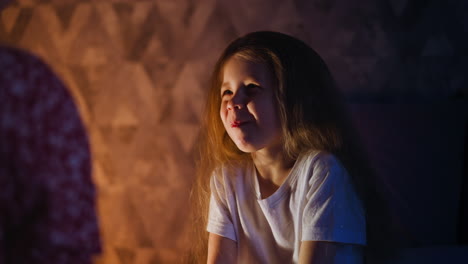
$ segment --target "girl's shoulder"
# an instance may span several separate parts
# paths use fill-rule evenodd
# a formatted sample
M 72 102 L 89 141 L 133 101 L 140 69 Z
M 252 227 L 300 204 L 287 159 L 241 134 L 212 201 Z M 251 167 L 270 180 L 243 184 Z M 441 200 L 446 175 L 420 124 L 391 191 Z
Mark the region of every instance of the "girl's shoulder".
M 252 165 L 247 162 L 235 162 L 237 163 L 225 164 L 216 168 L 215 168 L 211 176 L 211 183 L 216 182 L 223 185 L 236 185 L 239 180 L 244 180 L 248 176 L 252 169 Z
M 300 156 L 298 162 L 300 173 L 305 181 L 315 181 L 329 177 L 337 179 L 337 177 L 342 178 L 340 177 L 348 174 L 346 170 L 338 158 L 332 153 L 325 151 L 316 150 L 312 150 L 307 152 Z
M 319 166 L 320 167 L 342 167 L 342 165 L 338 158 L 332 153 L 326 151 L 320 150 L 311 150 L 306 152 L 299 157 L 299 163 L 300 161 L 303 165 L 315 167 Z

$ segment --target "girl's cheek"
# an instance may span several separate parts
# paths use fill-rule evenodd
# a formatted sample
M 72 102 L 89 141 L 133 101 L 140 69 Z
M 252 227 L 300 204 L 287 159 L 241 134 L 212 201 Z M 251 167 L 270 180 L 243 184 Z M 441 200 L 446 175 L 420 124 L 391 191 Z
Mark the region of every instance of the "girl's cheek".
M 226 106 L 227 108 L 226 102 L 222 102 L 220 108 L 220 116 L 223 121 L 223 123 L 225 119 L 227 114 L 227 110 Z

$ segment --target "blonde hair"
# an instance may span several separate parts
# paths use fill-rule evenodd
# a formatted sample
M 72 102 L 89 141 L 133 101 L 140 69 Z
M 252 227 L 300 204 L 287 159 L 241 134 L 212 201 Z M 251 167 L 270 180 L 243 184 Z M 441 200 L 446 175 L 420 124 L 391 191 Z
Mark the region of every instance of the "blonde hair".
M 207 98 L 199 143 L 199 155 L 197 161 L 197 179 L 191 195 L 194 213 L 192 219 L 194 226 L 194 235 L 195 239 L 189 260 L 190 263 L 206 262 L 207 242 L 208 233 L 204 230 L 207 223 L 208 207 L 210 195 L 209 185 L 210 177 L 221 166 L 233 166 L 238 162 L 251 160 L 250 154 L 241 152 L 227 134 L 220 118 L 219 112 L 221 101 L 219 94 L 223 69 L 227 61 L 234 56 L 253 62 L 264 64 L 272 71 L 277 83 L 275 93 L 276 100 L 281 124 L 286 155 L 291 159 L 295 159 L 301 154 L 312 149 L 325 151 L 335 154 L 345 166 L 351 174 L 357 191 L 362 200 L 367 200 L 365 183 L 367 179 L 363 177 L 357 178 L 366 169 L 363 160 L 357 160 L 355 141 L 344 113 L 342 100 L 329 71 L 325 63 L 315 51 L 300 40 L 281 33 L 264 31 L 251 33 L 234 41 L 226 48 L 217 62 L 211 78 L 211 85 Z

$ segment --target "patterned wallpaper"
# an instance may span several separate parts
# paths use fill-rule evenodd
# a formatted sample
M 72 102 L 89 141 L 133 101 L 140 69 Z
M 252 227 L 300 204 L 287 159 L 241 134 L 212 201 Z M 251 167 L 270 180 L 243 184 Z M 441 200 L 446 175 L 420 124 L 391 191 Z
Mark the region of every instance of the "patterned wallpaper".
M 98 205 L 104 253 L 95 260 L 99 264 L 132 264 L 177 263 L 189 244 L 187 218 L 189 190 L 194 176 L 193 148 L 197 136 L 208 77 L 217 57 L 228 42 L 240 35 L 257 30 L 274 30 L 291 34 L 304 40 L 317 50 L 328 63 L 338 83 L 348 97 L 359 100 L 419 100 L 448 98 L 467 94 L 468 38 L 467 2 L 461 0 L 433 1 L 381 0 L 294 0 L 288 1 L 251 0 L 16 0 L 0 14 L 0 41 L 23 48 L 41 56 L 59 75 L 70 88 L 88 129 L 93 151 L 94 180 L 98 188 Z

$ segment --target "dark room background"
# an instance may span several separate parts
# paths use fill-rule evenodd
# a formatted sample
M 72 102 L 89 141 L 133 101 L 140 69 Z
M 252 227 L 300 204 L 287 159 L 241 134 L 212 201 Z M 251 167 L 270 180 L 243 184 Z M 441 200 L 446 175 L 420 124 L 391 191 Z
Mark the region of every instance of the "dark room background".
M 300 38 L 318 51 L 329 65 L 341 89 L 349 100 L 396 101 L 434 101 L 467 96 L 468 38 L 468 1 L 456 0 L 377 0 L 145 0 L 16 0 L 0 14 L 0 38 L 3 43 L 20 47 L 40 56 L 56 71 L 72 92 L 88 131 L 93 152 L 93 179 L 98 188 L 98 209 L 104 253 L 95 262 L 101 264 L 178 263 L 188 247 L 188 229 L 189 191 L 194 178 L 193 146 L 196 141 L 208 79 L 215 61 L 224 47 L 233 39 L 250 31 L 263 30 L 281 31 Z

